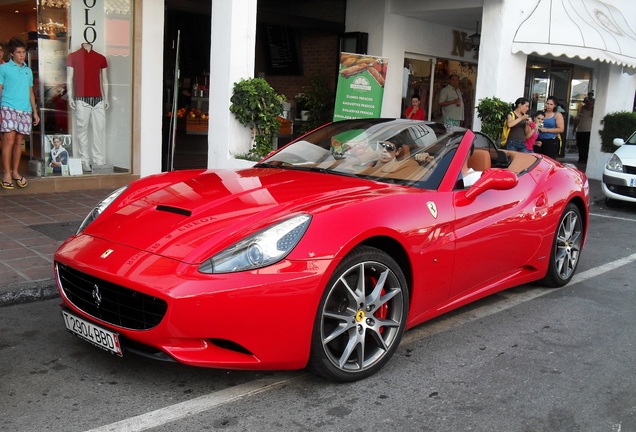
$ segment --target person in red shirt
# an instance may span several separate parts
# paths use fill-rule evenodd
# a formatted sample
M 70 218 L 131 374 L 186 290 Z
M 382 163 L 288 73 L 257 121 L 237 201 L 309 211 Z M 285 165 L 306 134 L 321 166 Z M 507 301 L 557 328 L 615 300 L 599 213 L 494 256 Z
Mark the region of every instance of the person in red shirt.
M 406 109 L 405 114 L 406 119 L 420 120 L 424 120 L 425 116 L 424 109 L 420 107 L 421 100 L 419 94 L 414 94 L 411 99 L 412 105 Z

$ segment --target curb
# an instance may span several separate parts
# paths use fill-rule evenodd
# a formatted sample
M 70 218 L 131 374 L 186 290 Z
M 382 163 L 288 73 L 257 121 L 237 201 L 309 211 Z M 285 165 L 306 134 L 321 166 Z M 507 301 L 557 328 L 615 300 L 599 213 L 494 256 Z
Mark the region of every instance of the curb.
M 43 300 L 51 299 L 59 297 L 59 292 L 55 280 L 51 279 L 42 281 L 23 283 L 11 285 L 4 287 L 0 287 L 0 307 L 26 303 Z

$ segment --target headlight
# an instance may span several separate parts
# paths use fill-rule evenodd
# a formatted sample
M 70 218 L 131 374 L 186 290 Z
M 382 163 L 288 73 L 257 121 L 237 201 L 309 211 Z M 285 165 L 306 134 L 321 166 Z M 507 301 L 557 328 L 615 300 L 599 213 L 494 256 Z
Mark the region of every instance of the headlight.
M 128 188 L 128 185 L 120 188 L 113 192 L 93 208 L 80 225 L 76 233 L 77 236 L 100 215 L 106 208 Z
M 611 171 L 619 172 L 623 173 L 623 165 L 619 157 L 615 154 L 613 154 L 606 164 L 606 168 Z
M 260 268 L 276 263 L 289 254 L 298 243 L 306 231 L 311 219 L 310 215 L 302 214 L 276 224 L 244 239 L 229 247 L 205 261 L 199 267 L 199 271 L 206 273 L 223 273 L 236 272 Z

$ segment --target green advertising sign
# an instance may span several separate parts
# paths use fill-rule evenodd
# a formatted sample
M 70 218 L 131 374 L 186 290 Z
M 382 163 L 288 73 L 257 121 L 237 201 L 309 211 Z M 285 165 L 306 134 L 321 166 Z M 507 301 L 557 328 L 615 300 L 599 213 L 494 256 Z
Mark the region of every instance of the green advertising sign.
M 349 53 L 341 53 L 339 73 L 333 121 L 349 119 L 380 117 L 388 59 L 366 55 Z

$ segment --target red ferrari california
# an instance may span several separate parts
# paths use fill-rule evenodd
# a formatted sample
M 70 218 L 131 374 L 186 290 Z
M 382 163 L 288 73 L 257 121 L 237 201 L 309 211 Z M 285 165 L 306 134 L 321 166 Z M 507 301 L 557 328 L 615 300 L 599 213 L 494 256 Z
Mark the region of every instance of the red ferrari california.
M 55 254 L 55 273 L 63 301 L 62 320 L 71 333 L 118 356 L 134 353 L 196 366 L 235 369 L 308 369 L 324 377 L 341 382 L 360 380 L 380 370 L 395 352 L 406 329 L 505 288 L 536 281 L 555 288 L 569 283 L 576 269 L 586 237 L 589 215 L 589 182 L 583 172 L 540 155 L 499 150 L 485 135 L 429 122 L 386 119 L 362 119 L 331 123 L 283 147 L 249 169 L 176 171 L 143 178 L 111 194 L 88 215 L 78 230 Z

